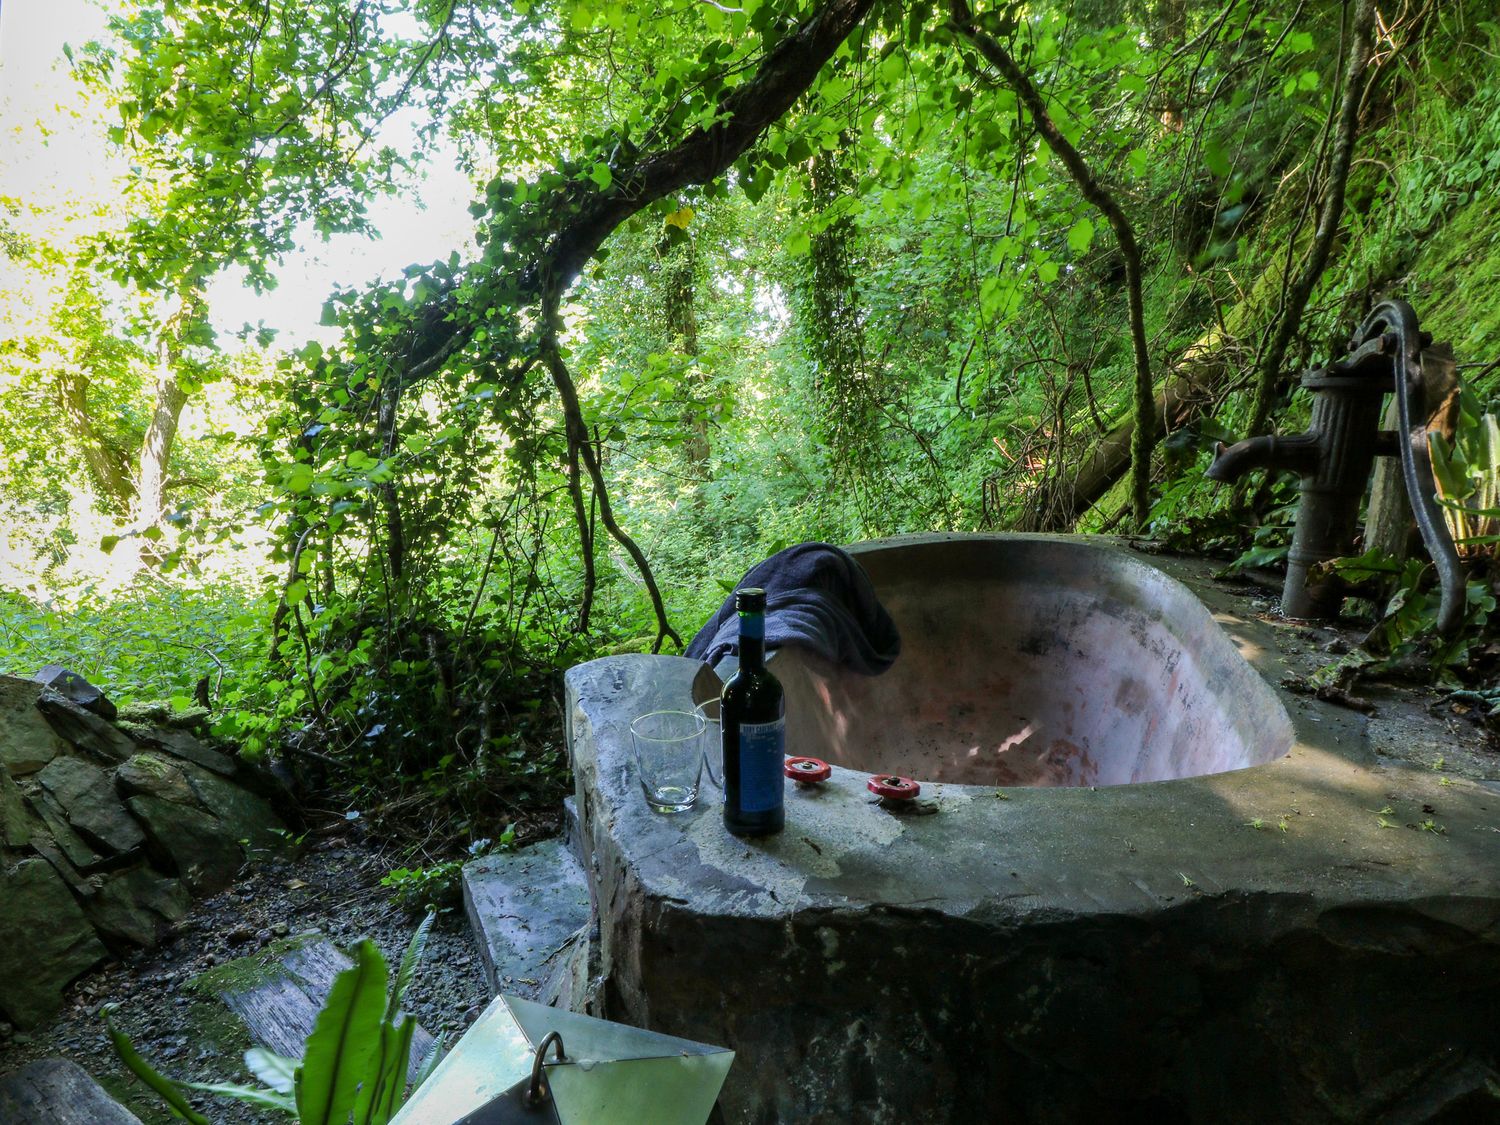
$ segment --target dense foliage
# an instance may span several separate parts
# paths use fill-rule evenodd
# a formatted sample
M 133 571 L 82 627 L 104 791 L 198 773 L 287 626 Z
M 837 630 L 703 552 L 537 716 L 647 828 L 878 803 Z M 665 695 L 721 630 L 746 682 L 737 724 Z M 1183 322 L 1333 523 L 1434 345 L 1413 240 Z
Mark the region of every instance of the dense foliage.
M 441 794 L 457 834 L 481 834 L 558 780 L 555 669 L 608 650 L 676 648 L 748 565 L 785 544 L 940 529 L 1143 530 L 1181 546 L 1272 562 L 1286 547 L 1287 483 L 1217 491 L 1201 479 L 1209 445 L 1270 410 L 1278 428 L 1298 429 L 1307 412 L 1290 372 L 1333 356 L 1376 295 L 1404 295 L 1467 366 L 1476 428 L 1498 371 L 1500 305 L 1482 282 L 1500 262 L 1492 187 L 1500 168 L 1500 32 L 1486 2 L 1279 5 L 1256 0 L 1062 0 L 985 8 L 855 0 L 619 4 L 582 0 L 395 4 L 169 1 L 134 5 L 99 42 L 72 51 L 73 75 L 103 105 L 131 170 L 112 212 L 79 224 L 46 199 L 0 200 L 0 254 L 12 268 L 5 300 L 33 311 L 0 353 L 0 410 L 15 421 L 0 433 L 13 557 L 29 560 L 0 596 L 0 643 L 13 670 L 61 658 L 121 694 L 210 695 L 224 736 L 378 792 L 389 810 Z M 433 158 L 459 161 L 474 180 L 474 254 L 409 266 L 402 277 L 329 294 L 321 319 L 339 331 L 332 344 L 214 340 L 203 295 L 212 276 L 231 264 L 264 287 L 310 234 L 365 229 L 372 193 L 408 190 L 414 170 Z M 1405 618 L 1387 646 L 1421 646 L 1424 567 L 1395 564 Z M 1458 506 L 1493 506 L 1496 467 L 1469 453 L 1448 492 Z M 1478 560 L 1471 639 L 1489 614 Z M 100 584 L 101 540 L 119 573 Z

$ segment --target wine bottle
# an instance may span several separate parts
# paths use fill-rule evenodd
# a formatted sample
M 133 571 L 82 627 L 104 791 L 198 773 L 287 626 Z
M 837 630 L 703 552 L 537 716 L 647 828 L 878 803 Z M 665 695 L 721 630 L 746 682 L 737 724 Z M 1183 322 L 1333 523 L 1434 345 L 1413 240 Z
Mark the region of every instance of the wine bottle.
M 761 836 L 782 831 L 784 819 L 785 706 L 782 686 L 765 666 L 764 639 L 765 591 L 757 588 L 743 588 L 734 593 L 739 619 L 739 668 L 722 689 L 720 709 L 720 724 L 723 756 L 724 820 L 729 833 L 739 836 Z

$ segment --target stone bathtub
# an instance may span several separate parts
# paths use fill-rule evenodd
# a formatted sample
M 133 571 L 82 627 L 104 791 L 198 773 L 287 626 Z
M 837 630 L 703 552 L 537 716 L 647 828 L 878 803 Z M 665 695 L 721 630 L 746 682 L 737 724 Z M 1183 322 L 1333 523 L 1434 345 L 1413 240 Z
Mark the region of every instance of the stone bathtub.
M 775 655 L 772 667 L 786 690 L 789 751 L 862 771 L 910 775 L 921 781 L 990 786 L 1115 785 L 1217 773 L 1270 762 L 1286 753 L 1293 741 L 1292 721 L 1273 690 L 1248 664 L 1199 600 L 1183 585 L 1126 553 L 1069 538 L 1010 538 L 872 545 L 857 553 L 903 636 L 903 655 L 885 675 L 871 678 L 831 666 L 806 650 L 788 649 Z
M 642 711 L 690 705 L 701 665 L 677 657 L 615 656 L 569 670 L 566 732 L 575 768 L 580 835 L 597 911 L 600 1014 L 739 1051 L 720 1103 L 729 1122 L 1239 1120 L 1276 1114 L 1294 1122 L 1489 1114 L 1500 1037 L 1500 792 L 1481 784 L 1381 762 L 1366 740 L 1363 716 L 1272 687 L 1284 674 L 1274 627 L 1232 615 L 1201 567 L 1174 565 L 1191 589 L 1119 548 L 1086 540 L 1014 536 L 922 536 L 854 548 L 903 632 L 903 658 L 883 677 L 862 681 L 788 649 L 772 665 L 788 690 L 789 751 L 829 758 L 834 776 L 819 789 L 788 788 L 786 831 L 764 842 L 729 838 L 712 801 L 676 818 L 649 813 L 629 772 L 628 719 Z M 923 782 L 924 809 L 898 813 L 873 801 L 864 784 L 872 771 L 908 773 Z M 1434 808 L 1445 832 L 1419 830 Z

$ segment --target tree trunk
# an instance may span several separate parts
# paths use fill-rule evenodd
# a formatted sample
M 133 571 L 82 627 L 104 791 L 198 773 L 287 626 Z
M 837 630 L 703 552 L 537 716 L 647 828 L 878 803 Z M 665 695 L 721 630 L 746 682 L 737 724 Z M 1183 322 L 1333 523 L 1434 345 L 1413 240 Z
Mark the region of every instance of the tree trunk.
M 819 432 L 832 453 L 832 467 L 836 482 L 853 487 L 863 509 L 863 496 L 875 474 L 882 455 L 881 404 L 865 361 L 865 340 L 853 258 L 857 227 L 849 214 L 842 214 L 811 237 L 801 303 L 808 347 L 816 363 L 815 388 Z M 853 192 L 857 186 L 843 153 L 851 138 L 846 130 L 838 150 L 815 152 L 808 166 L 811 201 L 821 211 Z
M 690 185 L 707 183 L 721 176 L 807 91 L 824 66 L 870 12 L 875 0 L 827 0 L 762 57 L 754 75 L 722 97 L 714 123 L 694 130 L 677 144 L 614 167 L 609 187 L 597 190 L 588 179 L 571 181 L 546 193 L 537 205 L 541 212 L 561 216 L 549 236 L 503 252 L 489 265 L 472 273 L 476 285 L 504 295 L 504 302 L 517 309 L 540 305 L 542 326 L 536 342 L 558 389 L 566 425 L 585 440 L 575 445 L 581 465 L 593 484 L 601 518 L 610 534 L 628 551 L 647 584 L 658 619 L 658 640 L 675 639 L 643 554 L 615 522 L 570 374 L 555 351 L 554 322 L 558 302 L 605 240 L 619 225 L 651 204 Z M 387 358 L 399 371 L 407 391 L 440 372 L 469 344 L 483 319 L 461 313 L 456 287 L 427 306 L 418 323 L 392 340 Z
M 142 444 L 139 465 L 137 501 L 135 508 L 135 521 L 141 529 L 157 525 L 160 521 L 165 507 L 165 484 L 168 465 L 178 428 L 180 414 L 188 396 L 176 378 L 175 362 L 163 363 L 159 371 L 153 414 Z
M 179 424 L 181 412 L 188 396 L 177 376 L 182 362 L 184 343 L 193 324 L 201 320 L 205 310 L 201 295 L 196 288 L 182 291 L 178 311 L 164 324 L 158 345 L 157 383 L 153 413 L 142 442 L 136 487 L 135 524 L 142 530 L 159 525 L 165 508 L 165 490 L 168 467 Z
M 1093 445 L 1069 480 L 1060 484 L 1056 505 L 1070 523 L 1077 521 L 1114 486 L 1132 464 L 1135 443 L 1136 419 L 1132 417 L 1119 423 Z M 1186 365 L 1185 370 L 1167 379 L 1161 391 L 1154 396 L 1149 414 L 1156 433 L 1177 428 L 1191 421 L 1214 402 L 1219 385 L 1233 370 L 1222 352 L 1205 354 L 1201 359 Z
M 58 401 L 68 425 L 81 447 L 87 467 L 106 507 L 120 514 L 129 513 L 136 496 L 136 487 L 130 476 L 126 457 L 99 433 L 89 412 L 87 398 L 90 381 L 84 373 L 76 369 L 66 369 L 59 373 L 56 386 Z
M 1154 396 L 1150 415 L 1163 430 L 1171 430 L 1191 422 L 1216 403 L 1230 382 L 1245 373 L 1249 348 L 1245 343 L 1264 314 L 1276 302 L 1286 278 L 1284 258 L 1276 260 L 1264 272 L 1241 301 L 1224 309 L 1221 321 L 1184 350 L 1175 364 L 1169 364 L 1162 390 Z M 1059 483 L 1055 508 L 1066 515 L 1071 525 L 1106 495 L 1129 469 L 1135 421 L 1131 416 L 1108 431 L 1083 456 L 1069 478 Z

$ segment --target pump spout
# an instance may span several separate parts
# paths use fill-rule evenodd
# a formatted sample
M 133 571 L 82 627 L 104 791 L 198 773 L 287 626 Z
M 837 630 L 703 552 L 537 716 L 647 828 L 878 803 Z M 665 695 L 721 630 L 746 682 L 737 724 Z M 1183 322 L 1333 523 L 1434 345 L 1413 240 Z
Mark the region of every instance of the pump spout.
M 1260 468 L 1290 471 L 1302 474 L 1316 472 L 1321 455 L 1321 435 L 1315 431 L 1288 437 L 1272 435 L 1249 438 L 1228 446 L 1221 442 L 1216 445 L 1214 459 L 1205 474 L 1209 479 L 1223 483 L 1235 482 L 1247 472 Z

